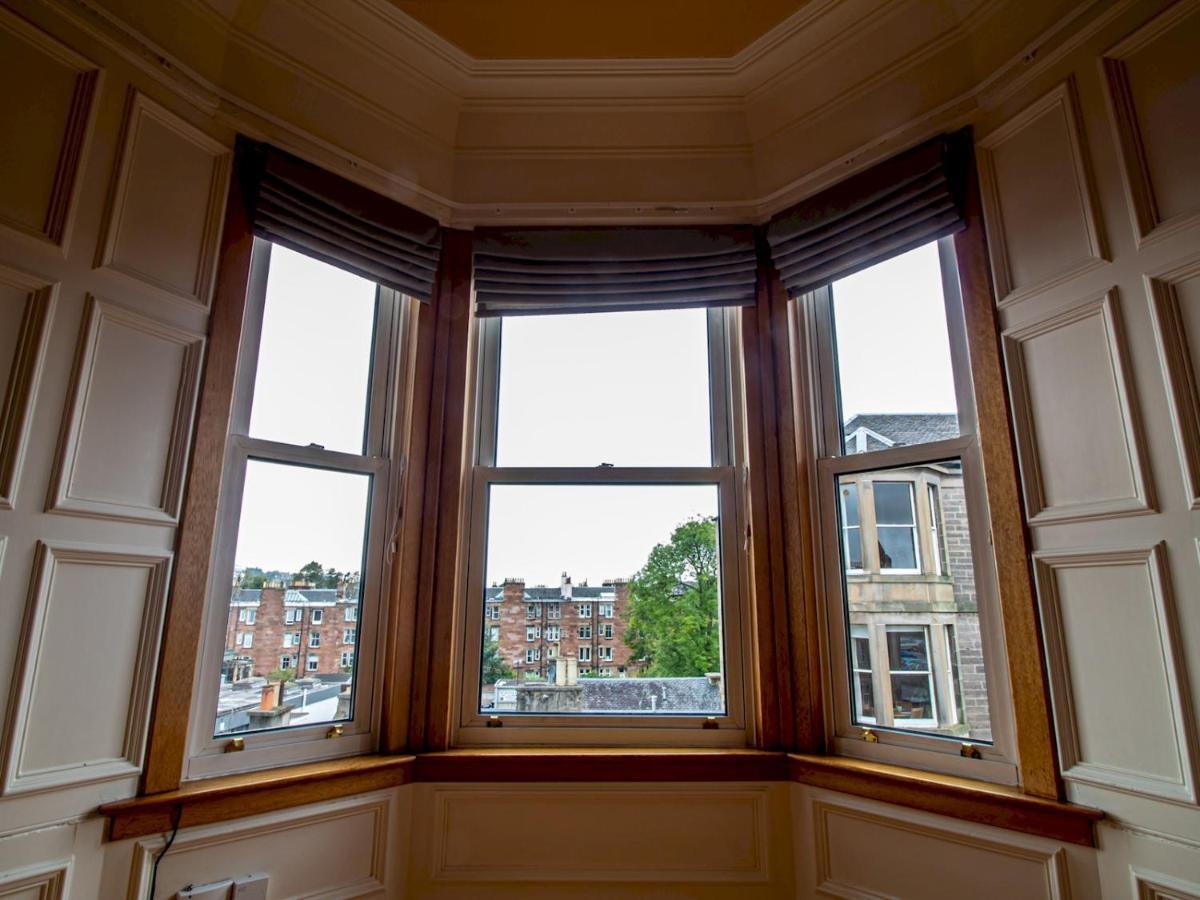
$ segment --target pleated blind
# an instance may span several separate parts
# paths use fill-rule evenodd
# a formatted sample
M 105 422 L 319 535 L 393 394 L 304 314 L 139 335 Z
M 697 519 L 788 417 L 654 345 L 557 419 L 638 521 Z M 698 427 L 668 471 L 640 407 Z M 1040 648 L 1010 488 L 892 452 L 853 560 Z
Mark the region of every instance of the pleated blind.
M 753 229 L 749 226 L 681 227 L 480 228 L 474 234 L 474 272 L 477 314 L 481 316 L 520 315 L 689 308 L 753 304 L 755 295 L 756 257 Z
M 269 145 L 239 137 L 238 159 L 256 234 L 426 302 L 431 299 L 439 260 L 442 233 L 436 220 L 377 193 Z
M 791 295 L 798 295 L 964 228 L 963 201 L 970 148 L 970 131 L 965 130 L 939 137 L 889 159 L 822 192 L 775 216 L 768 225 L 767 238 L 775 265 Z

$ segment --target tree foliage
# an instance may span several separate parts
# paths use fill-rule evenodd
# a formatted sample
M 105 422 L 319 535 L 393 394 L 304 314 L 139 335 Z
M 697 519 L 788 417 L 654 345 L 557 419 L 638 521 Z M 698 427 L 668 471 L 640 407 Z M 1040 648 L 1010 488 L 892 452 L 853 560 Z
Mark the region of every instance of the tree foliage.
M 714 518 L 697 518 L 683 523 L 675 529 L 668 543 L 655 546 L 644 566 L 630 582 L 630 600 L 625 640 L 637 659 L 647 660 L 643 675 L 666 677 L 700 676 L 720 670 L 719 582 L 716 522 Z
M 492 640 L 485 633 L 482 660 L 482 680 L 484 684 L 493 684 L 500 679 L 510 679 L 515 677 L 514 671 L 503 659 L 500 655 L 498 642 Z

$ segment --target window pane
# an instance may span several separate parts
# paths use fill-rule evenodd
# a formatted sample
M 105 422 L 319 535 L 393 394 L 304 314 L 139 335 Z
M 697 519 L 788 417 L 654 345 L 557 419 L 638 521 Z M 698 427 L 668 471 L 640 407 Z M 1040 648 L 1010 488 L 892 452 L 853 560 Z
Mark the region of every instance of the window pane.
M 848 454 L 947 439 L 958 435 L 957 409 L 937 245 L 935 241 L 833 283 L 831 287 L 836 338 L 838 389 L 845 449 Z
M 873 485 L 876 520 L 877 524 L 900 525 L 912 525 L 914 521 L 912 503 L 912 483 L 875 481 Z
M 497 466 L 596 466 L 606 462 L 619 466 L 710 466 L 712 461 L 708 363 L 707 311 L 703 310 L 666 311 L 513 317 L 505 318 L 502 325 L 497 442 Z
M 272 246 L 249 432 L 250 436 L 304 446 L 315 443 L 328 449 L 358 454 L 363 452 L 376 303 L 376 284 L 278 245 Z
M 484 628 L 499 620 L 498 642 L 484 630 L 480 711 L 540 714 L 624 714 L 721 713 L 725 710 L 722 645 L 721 572 L 718 545 L 718 494 L 716 486 L 493 485 L 489 494 Z M 526 642 L 529 607 L 533 607 L 540 631 L 532 643 Z M 552 641 L 546 623 L 552 619 L 559 625 Z M 601 661 L 609 671 L 592 668 Z M 611 604 L 611 621 L 604 617 Z
M 842 554 L 845 613 L 850 636 L 849 671 L 853 721 L 875 727 L 903 728 L 984 742 L 991 740 L 987 677 L 961 462 L 954 458 L 893 469 L 838 476 L 836 487 L 844 510 L 846 491 L 858 491 L 866 510 L 859 526 L 866 558 L 855 566 Z M 923 498 L 936 496 L 942 514 L 934 529 Z M 930 547 L 939 538 L 944 549 L 939 558 Z M 913 498 L 922 498 L 915 520 Z M 879 635 L 873 655 L 870 634 Z M 873 682 L 879 692 L 866 692 Z M 888 520 L 910 524 L 879 524 Z
M 253 460 L 247 464 L 214 734 L 219 736 L 240 732 L 276 729 L 347 719 L 352 717 L 358 612 L 366 537 L 370 476 Z M 253 620 L 238 621 L 243 610 L 254 610 Z M 238 645 L 237 632 L 246 635 Z

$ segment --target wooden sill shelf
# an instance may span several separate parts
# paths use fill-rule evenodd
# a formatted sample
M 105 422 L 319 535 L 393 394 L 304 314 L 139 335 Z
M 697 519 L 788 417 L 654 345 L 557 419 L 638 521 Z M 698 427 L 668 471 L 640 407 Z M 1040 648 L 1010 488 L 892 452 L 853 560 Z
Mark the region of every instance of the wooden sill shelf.
M 1104 816 L 1101 811 L 1028 795 L 1015 788 L 862 760 L 816 755 L 788 754 L 789 776 L 792 781 L 969 821 L 1023 832 L 1085 846 L 1095 846 L 1094 824 Z
M 696 782 L 797 782 L 947 816 L 1094 847 L 1094 824 L 1103 816 L 1099 811 L 1024 795 L 1016 789 L 882 764 L 849 759 L 752 750 L 697 750 L 593 748 L 563 749 L 505 748 L 449 751 L 415 755 L 357 757 L 192 782 L 176 790 L 105 804 L 98 812 L 109 819 L 108 840 L 117 840 L 170 831 L 176 825 L 192 827 L 410 783 Z

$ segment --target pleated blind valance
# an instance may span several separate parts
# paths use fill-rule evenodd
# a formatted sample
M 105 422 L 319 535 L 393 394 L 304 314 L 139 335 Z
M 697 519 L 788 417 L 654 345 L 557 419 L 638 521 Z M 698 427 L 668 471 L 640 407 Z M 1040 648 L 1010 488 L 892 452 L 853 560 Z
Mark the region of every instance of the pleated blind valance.
M 686 227 L 628 227 L 530 228 L 525 229 L 479 228 L 474 236 L 474 272 L 477 315 L 484 316 L 598 312 L 752 305 L 755 296 L 756 256 L 753 228 L 744 226 Z
M 889 159 L 822 192 L 773 217 L 766 231 L 773 261 L 791 295 L 801 294 L 964 228 L 963 202 L 970 149 L 970 131 L 966 130 L 939 137 Z
M 431 299 L 441 250 L 441 229 L 436 220 L 362 186 L 266 144 L 239 137 L 238 158 L 255 234 L 286 246 L 426 302 Z

